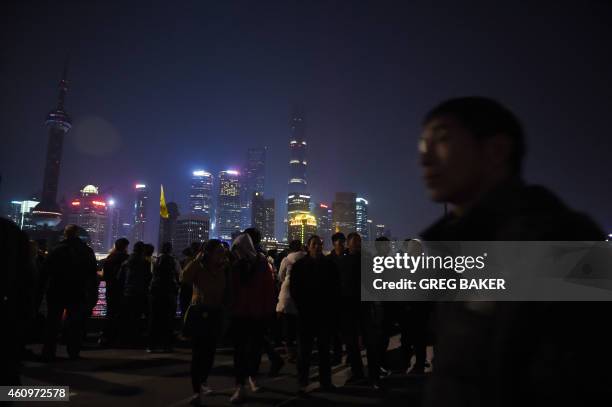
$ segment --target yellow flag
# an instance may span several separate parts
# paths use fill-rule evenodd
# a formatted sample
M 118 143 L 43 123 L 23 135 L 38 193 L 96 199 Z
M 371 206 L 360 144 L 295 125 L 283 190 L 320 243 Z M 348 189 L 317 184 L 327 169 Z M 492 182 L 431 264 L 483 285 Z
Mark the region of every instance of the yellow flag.
M 160 205 L 160 216 L 165 219 L 169 218 L 168 208 L 167 208 L 164 194 L 163 185 L 161 185 Z

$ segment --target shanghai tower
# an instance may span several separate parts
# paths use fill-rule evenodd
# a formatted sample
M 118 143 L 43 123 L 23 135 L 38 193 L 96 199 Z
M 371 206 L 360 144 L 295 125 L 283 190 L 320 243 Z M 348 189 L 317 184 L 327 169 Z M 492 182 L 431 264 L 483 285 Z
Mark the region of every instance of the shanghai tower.
M 64 67 L 62 78 L 59 84 L 59 94 L 56 108 L 51 111 L 47 116 L 45 124 L 48 130 L 48 141 L 41 199 L 40 203 L 33 209 L 33 218 L 37 226 L 55 227 L 61 220 L 62 213 L 57 202 L 57 194 L 64 137 L 72 127 L 71 120 L 64 107 L 65 101 L 65 96 L 68 90 L 67 71 L 67 62 Z
M 316 221 L 314 217 L 310 212 L 310 196 L 307 192 L 306 169 L 307 165 L 306 156 L 306 147 L 304 121 L 301 114 L 295 113 L 292 117 L 290 123 L 290 155 L 289 168 L 290 172 L 289 187 L 289 192 L 287 202 L 288 241 L 295 240 L 299 240 L 304 243 L 309 234 L 314 234 L 316 230 Z

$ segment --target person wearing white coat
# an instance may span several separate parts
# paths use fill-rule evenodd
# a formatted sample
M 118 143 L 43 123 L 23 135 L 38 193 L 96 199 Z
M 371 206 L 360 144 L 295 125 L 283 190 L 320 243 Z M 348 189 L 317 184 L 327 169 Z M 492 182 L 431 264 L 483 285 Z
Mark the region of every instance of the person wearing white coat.
M 300 259 L 306 255 L 300 240 L 295 240 L 290 243 L 289 248 L 290 252 L 282 261 L 280 265 L 278 278 L 281 285 L 276 310 L 278 317 L 282 319 L 284 341 L 289 362 L 295 362 L 296 354 L 295 339 L 296 341 L 296 328 L 297 310 L 290 294 L 290 280 L 291 270 L 294 264 Z

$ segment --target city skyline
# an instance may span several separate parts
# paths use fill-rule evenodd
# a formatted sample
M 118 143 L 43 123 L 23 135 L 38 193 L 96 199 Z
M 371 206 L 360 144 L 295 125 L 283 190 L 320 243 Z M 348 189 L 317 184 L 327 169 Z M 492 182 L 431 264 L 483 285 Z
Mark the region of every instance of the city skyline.
M 168 8 L 155 6 L 144 16 L 134 7 L 92 5 L 14 7 L 2 29 L 9 39 L 20 35 L 19 50 L 9 46 L 1 79 L 7 103 L 1 113 L 8 141 L 2 152 L 0 198 L 5 204 L 15 199 L 25 200 L 41 189 L 47 135 L 42 122 L 57 98 L 57 85 L 67 53 L 71 54 L 69 95 L 65 104 L 74 122 L 64 144 L 58 201 L 91 182 L 110 192 L 122 207 L 129 207 L 134 182 L 167 186 L 167 200 L 176 201 L 184 211 L 190 172 L 202 168 L 215 174 L 223 168 L 240 168 L 247 148 L 268 145 L 265 196 L 276 200 L 276 213 L 286 213 L 287 179 L 287 121 L 295 104 L 302 106 L 308 122 L 308 177 L 312 202 L 332 202 L 336 191 L 353 191 L 370 201 L 369 213 L 375 224 L 383 223 L 399 237 L 413 236 L 443 212 L 441 205 L 431 203 L 424 193 L 415 156 L 422 115 L 437 102 L 455 95 L 478 94 L 494 97 L 514 110 L 525 125 L 529 153 L 524 170 L 527 181 L 548 185 L 576 209 L 588 212 L 608 231 L 612 228 L 607 192 L 610 181 L 608 151 L 612 150 L 605 120 L 606 82 L 602 73 L 612 69 L 612 63 L 601 42 L 611 29 L 599 18 L 603 4 L 574 9 L 559 5 L 545 29 L 539 22 L 546 9 L 535 4 L 525 9 L 507 3 L 473 9 L 468 24 L 458 26 L 449 4 L 445 14 L 421 5 L 387 6 L 373 10 L 363 5 L 313 4 L 279 4 L 271 15 L 247 5 L 233 9 L 223 5 Z M 152 33 L 149 27 L 169 16 L 185 22 L 166 38 Z M 359 24 L 374 24 L 377 19 L 385 22 L 385 28 L 361 34 Z M 583 30 L 570 32 L 563 29 L 578 17 L 586 22 Z M 427 27 L 430 21 L 439 21 L 445 30 L 432 33 Z M 103 43 L 96 38 L 108 25 L 113 26 Z M 478 18 L 487 13 L 498 23 L 494 27 Z M 225 14 L 240 22 L 238 31 L 230 21 L 217 18 Z M 23 30 L 31 24 L 41 25 L 37 35 Z M 72 21 L 70 25 L 51 25 L 60 18 Z M 563 64 L 572 75 L 557 73 L 558 66 Z M 284 227 L 277 215 L 276 235 Z M 503 79 L 514 72 L 512 84 Z M 191 37 L 204 42 L 197 48 Z M 484 62 L 474 55 L 489 55 Z

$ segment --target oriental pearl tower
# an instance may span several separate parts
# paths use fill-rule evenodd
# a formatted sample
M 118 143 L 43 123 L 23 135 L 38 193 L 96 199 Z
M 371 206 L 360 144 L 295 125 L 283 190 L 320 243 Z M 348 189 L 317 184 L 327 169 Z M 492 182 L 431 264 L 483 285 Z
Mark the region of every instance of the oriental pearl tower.
M 56 226 L 60 223 L 62 215 L 59 205 L 57 203 L 57 195 L 64 138 L 72 126 L 72 122 L 64 107 L 65 101 L 65 96 L 68 90 L 67 71 L 68 61 L 65 62 L 62 78 L 59 84 L 59 94 L 56 108 L 47 115 L 45 123 L 49 136 L 48 141 L 41 199 L 40 203 L 32 210 L 33 220 L 38 227 L 47 227 L 52 228 Z

